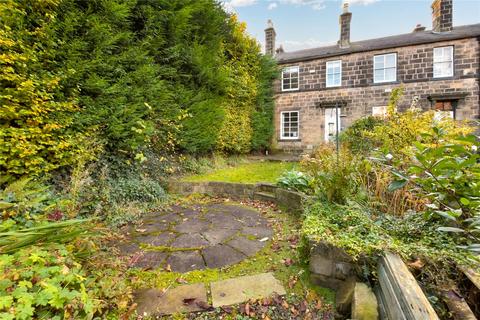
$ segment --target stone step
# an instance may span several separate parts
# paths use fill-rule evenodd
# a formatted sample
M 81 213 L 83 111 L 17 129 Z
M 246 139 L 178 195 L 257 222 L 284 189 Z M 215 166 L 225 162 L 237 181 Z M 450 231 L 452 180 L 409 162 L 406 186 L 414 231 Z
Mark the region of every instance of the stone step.
M 276 202 L 276 198 L 274 194 L 269 192 L 255 192 L 253 196 L 254 200 L 257 200 L 269 202 Z
M 209 294 L 204 283 L 183 285 L 175 288 L 168 288 L 164 290 L 160 290 L 155 288 L 145 289 L 140 289 L 134 293 L 134 300 L 137 305 L 137 312 L 139 316 L 156 318 L 156 317 L 178 313 L 185 313 L 203 311 L 211 307 L 208 301 Z M 280 281 L 276 279 L 272 273 L 263 273 L 254 275 L 238 277 L 230 279 L 218 281 L 210 283 L 211 291 L 210 295 L 213 307 L 227 306 L 242 303 L 254 299 L 266 298 L 275 294 L 281 295 L 285 295 L 286 291 Z
M 258 299 L 271 296 L 272 294 L 285 295 L 286 292 L 280 281 L 275 278 L 272 273 L 263 273 L 261 274 L 246 276 L 224 280 L 211 283 L 211 290 L 213 307 L 218 307 L 232 305 L 242 303 L 250 300 L 251 299 Z

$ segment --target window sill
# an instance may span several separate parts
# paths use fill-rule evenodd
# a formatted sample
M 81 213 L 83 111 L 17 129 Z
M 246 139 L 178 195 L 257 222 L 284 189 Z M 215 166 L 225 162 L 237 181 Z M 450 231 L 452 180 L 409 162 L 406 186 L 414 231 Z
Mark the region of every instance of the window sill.
M 300 89 L 298 88 L 294 89 L 282 89 L 281 92 L 291 92 L 300 91 Z
M 391 85 L 400 84 L 401 82 L 397 80 L 393 81 L 383 82 L 374 82 L 370 85 L 374 86 L 389 85 Z
M 437 80 L 453 80 L 456 78 L 453 76 L 446 76 L 442 77 L 434 77 L 430 78 L 434 81 Z
M 281 138 L 276 140 L 278 141 L 276 142 L 301 142 L 301 139 L 298 138 L 294 139 L 289 139 Z

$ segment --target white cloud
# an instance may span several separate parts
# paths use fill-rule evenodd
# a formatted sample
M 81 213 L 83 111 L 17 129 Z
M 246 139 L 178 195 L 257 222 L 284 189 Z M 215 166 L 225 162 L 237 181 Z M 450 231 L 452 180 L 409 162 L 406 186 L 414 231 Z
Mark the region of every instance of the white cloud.
M 325 46 L 333 45 L 336 43 L 334 42 L 327 42 L 318 40 L 318 39 L 317 39 L 312 38 L 301 41 L 291 40 L 286 40 L 281 42 L 286 52 L 306 49 Z
M 268 10 L 272 10 L 278 7 L 278 4 L 275 2 L 271 3 L 268 5 Z
M 380 0 L 348 0 L 347 2 L 351 5 L 369 5 L 379 1 Z
M 228 1 L 223 1 L 223 7 L 224 7 L 226 11 L 233 13 L 235 12 L 235 8 L 242 7 L 250 6 L 256 4 L 257 2 L 257 0 L 230 0 Z
M 283 4 L 287 4 L 299 6 L 310 6 L 312 9 L 317 10 L 321 10 L 325 8 L 325 0 L 279 0 L 279 2 Z
M 257 1 L 258 0 L 230 0 L 228 3 L 233 7 L 242 7 L 254 5 Z

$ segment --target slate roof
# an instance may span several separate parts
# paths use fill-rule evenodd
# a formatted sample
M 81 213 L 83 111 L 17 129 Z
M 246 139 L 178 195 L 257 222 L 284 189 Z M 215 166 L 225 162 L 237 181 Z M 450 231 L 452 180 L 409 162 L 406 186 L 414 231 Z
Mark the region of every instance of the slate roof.
M 480 37 L 480 24 L 476 24 L 454 27 L 452 31 L 447 33 L 435 33 L 430 30 L 421 31 L 398 35 L 360 41 L 354 42 L 347 48 L 341 48 L 337 45 L 327 46 L 297 51 L 279 53 L 275 56 L 278 63 L 287 63 L 305 61 L 321 58 L 343 55 L 353 53 L 384 49 L 444 41 L 475 37 Z

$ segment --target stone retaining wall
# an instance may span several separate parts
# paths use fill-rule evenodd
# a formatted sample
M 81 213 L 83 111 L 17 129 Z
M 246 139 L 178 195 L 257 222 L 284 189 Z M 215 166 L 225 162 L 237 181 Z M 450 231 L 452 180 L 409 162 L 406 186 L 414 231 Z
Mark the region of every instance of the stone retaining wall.
M 219 197 L 228 197 L 236 200 L 249 199 L 260 199 L 273 202 L 293 213 L 300 213 L 303 209 L 303 203 L 307 196 L 297 192 L 283 189 L 271 184 L 262 183 L 254 184 L 250 184 L 223 182 L 216 182 L 212 181 L 206 182 L 191 182 L 174 180 L 169 182 L 168 188 L 170 193 L 174 193 L 183 195 L 187 195 L 196 193 Z
M 362 277 L 360 264 L 352 259 L 343 249 L 334 246 L 325 242 L 310 241 L 310 261 L 309 265 L 311 281 L 320 286 L 330 288 L 336 292 L 336 310 L 345 317 L 349 317 L 351 311 L 353 319 L 394 319 L 417 320 L 429 319 L 434 320 L 438 318 L 428 300 L 413 276 L 399 256 L 386 252 L 382 255 L 377 272 L 379 283 L 377 290 L 377 298 L 370 289 L 361 286 L 356 282 Z M 360 313 L 368 315 L 360 317 Z M 355 292 L 358 288 L 359 292 Z

